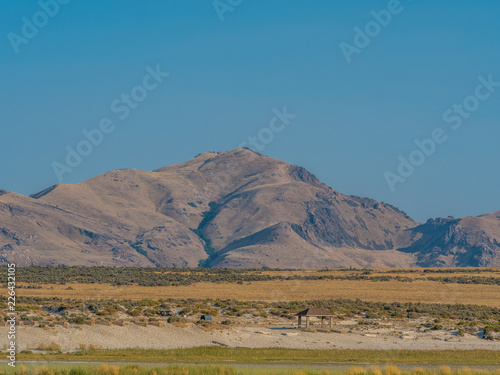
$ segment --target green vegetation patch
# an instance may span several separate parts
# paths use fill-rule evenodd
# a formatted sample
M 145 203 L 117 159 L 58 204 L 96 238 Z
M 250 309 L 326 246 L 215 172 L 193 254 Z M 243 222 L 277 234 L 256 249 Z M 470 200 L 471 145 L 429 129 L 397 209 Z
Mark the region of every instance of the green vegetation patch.
M 41 360 L 54 361 L 59 360 L 125 362 L 129 361 L 138 362 L 183 363 L 218 363 L 228 361 L 233 361 L 237 363 L 268 363 L 272 362 L 287 363 L 376 363 L 435 364 L 476 365 L 500 365 L 500 359 L 498 351 L 477 350 L 449 350 L 437 351 L 427 350 L 421 351 L 403 350 L 316 350 L 274 348 L 258 349 L 215 347 L 200 347 L 196 348 L 162 350 L 140 349 L 100 350 L 86 350 L 61 354 L 18 354 L 18 360 Z

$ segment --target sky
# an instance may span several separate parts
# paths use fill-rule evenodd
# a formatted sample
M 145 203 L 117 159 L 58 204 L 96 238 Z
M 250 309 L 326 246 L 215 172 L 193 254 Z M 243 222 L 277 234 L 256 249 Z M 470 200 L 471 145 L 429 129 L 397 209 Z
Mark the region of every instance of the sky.
M 204 151 L 228 151 L 244 144 L 264 154 L 307 168 L 326 184 L 344 194 L 368 197 L 397 206 L 419 222 L 436 217 L 477 215 L 500 210 L 499 140 L 500 136 L 500 3 L 489 0 L 438 2 L 427 0 L 376 1 L 288 0 L 154 0 L 112 2 L 67 0 L 16 1 L 4 0 L 0 17 L 0 188 L 28 195 L 58 183 L 77 183 L 107 171 L 123 168 L 150 170 L 185 161 Z

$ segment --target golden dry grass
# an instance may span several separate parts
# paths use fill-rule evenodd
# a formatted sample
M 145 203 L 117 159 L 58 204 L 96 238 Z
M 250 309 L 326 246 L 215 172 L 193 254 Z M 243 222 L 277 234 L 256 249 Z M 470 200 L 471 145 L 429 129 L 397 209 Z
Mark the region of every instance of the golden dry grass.
M 218 284 L 210 283 L 198 283 L 186 286 L 162 286 L 152 287 L 130 286 L 113 286 L 106 284 L 71 284 L 72 290 L 68 290 L 68 285 L 42 285 L 42 289 L 19 289 L 18 295 L 45 298 L 56 296 L 61 298 L 133 300 L 169 298 L 182 299 L 192 298 L 197 299 L 232 299 L 244 301 L 284 301 L 343 298 L 382 302 L 416 302 L 453 304 L 457 303 L 483 305 L 495 307 L 500 307 L 500 285 L 452 284 L 445 284 L 438 282 L 423 280 L 417 280 L 412 282 L 388 281 L 375 282 L 364 280 L 289 280 L 287 281 L 259 281 L 241 284 L 229 283 Z

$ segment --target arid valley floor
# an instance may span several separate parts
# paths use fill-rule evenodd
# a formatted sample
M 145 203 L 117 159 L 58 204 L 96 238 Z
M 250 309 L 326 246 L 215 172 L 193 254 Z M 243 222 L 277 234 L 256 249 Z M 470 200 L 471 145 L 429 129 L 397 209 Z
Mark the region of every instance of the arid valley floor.
M 25 353 L 72 352 L 87 349 L 121 349 L 126 348 L 167 349 L 212 346 L 235 348 L 346 349 L 397 350 L 500 350 L 500 269 L 431 269 L 372 270 L 360 269 L 328 270 L 231 270 L 201 269 L 183 270 L 163 269 L 103 268 L 91 272 L 82 268 L 66 268 L 54 278 L 52 269 L 29 267 L 21 269 L 19 279 L 30 281 L 19 284 L 19 349 Z M 313 320 L 310 329 L 298 329 L 296 313 L 309 306 L 324 307 L 334 315 L 332 329 Z M 201 315 L 211 315 L 213 322 L 200 321 Z M 0 337 L 5 338 L 7 327 L 0 327 Z

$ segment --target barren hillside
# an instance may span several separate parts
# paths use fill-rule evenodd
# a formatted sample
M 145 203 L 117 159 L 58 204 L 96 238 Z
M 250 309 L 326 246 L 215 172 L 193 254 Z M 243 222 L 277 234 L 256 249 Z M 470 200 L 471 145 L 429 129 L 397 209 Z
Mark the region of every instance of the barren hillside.
M 112 171 L 74 185 L 60 184 L 28 197 L 3 191 L 0 196 L 0 258 L 2 262 L 15 261 L 19 264 L 114 265 L 189 267 L 198 266 L 252 268 L 269 267 L 292 268 L 345 267 L 390 267 L 476 265 L 499 265 L 500 213 L 456 220 L 442 219 L 419 225 L 404 213 L 392 206 L 369 199 L 344 195 L 328 187 L 303 168 L 245 149 L 238 149 L 222 153 L 204 153 L 187 162 L 162 168 L 152 172 L 128 169 Z

